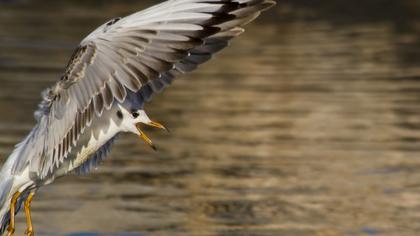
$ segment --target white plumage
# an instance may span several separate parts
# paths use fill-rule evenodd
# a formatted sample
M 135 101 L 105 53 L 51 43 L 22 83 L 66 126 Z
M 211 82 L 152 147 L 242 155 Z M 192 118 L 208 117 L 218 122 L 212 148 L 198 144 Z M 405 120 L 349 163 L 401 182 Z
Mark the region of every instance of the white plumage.
M 140 136 L 149 144 L 154 147 L 152 143 L 141 130 L 139 123 L 165 129 L 162 125 L 149 119 L 143 109 L 144 102 L 149 101 L 152 94 L 160 92 L 171 83 L 178 75 L 192 71 L 199 65 L 209 60 L 216 53 L 227 46 L 229 41 L 243 32 L 242 27 L 257 17 L 262 12 L 275 4 L 274 0 L 171 0 L 123 18 L 116 18 L 99 27 L 83 40 L 73 54 L 63 75 L 57 83 L 43 93 L 43 99 L 35 113 L 37 124 L 28 136 L 17 146 L 4 165 L 0 174 L 0 235 L 10 223 L 9 234 L 13 236 L 15 207 L 26 201 L 25 210 L 29 211 L 29 203 L 37 189 L 72 171 L 85 174 L 107 155 L 116 136 L 121 132 L 130 132 Z M 33 234 L 32 226 L 28 225 L 28 236 Z

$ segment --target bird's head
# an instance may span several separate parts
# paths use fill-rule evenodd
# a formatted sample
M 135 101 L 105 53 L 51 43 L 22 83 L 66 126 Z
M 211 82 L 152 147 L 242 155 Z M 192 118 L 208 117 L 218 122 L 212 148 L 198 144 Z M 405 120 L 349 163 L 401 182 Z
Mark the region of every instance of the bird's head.
M 146 112 L 142 109 L 133 109 L 129 110 L 122 106 L 120 106 L 116 113 L 117 118 L 121 120 L 121 126 L 122 131 L 129 132 L 136 134 L 155 150 L 157 150 L 156 146 L 155 146 L 151 140 L 144 132 L 141 128 L 144 126 L 150 126 L 154 127 L 168 131 L 168 129 L 163 125 L 155 121 L 153 121 L 147 116 Z

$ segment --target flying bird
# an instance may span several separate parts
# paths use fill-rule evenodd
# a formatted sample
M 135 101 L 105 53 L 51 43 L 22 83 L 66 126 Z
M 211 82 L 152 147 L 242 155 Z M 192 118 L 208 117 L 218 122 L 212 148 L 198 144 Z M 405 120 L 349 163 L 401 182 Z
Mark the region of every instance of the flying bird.
M 33 236 L 34 232 L 30 211 L 31 202 L 38 189 L 69 173 L 86 174 L 101 162 L 109 152 L 112 145 L 119 133 L 128 132 L 137 135 L 153 148 L 154 144 L 141 129 L 145 125 L 166 130 L 165 126 L 149 118 L 144 108 L 144 103 L 149 101 L 152 95 L 160 92 L 174 81 L 177 76 L 192 71 L 228 45 L 230 40 L 243 33 L 243 26 L 252 21 L 263 11 L 275 5 L 275 0 L 170 0 L 123 18 L 115 18 L 105 23 L 83 39 L 73 54 L 63 74 L 57 83 L 44 91 L 38 109 L 35 113 L 36 125 L 24 140 L 17 144 L 0 171 L 0 234 L 15 235 L 15 215 L 23 205 L 27 222 L 26 235 Z

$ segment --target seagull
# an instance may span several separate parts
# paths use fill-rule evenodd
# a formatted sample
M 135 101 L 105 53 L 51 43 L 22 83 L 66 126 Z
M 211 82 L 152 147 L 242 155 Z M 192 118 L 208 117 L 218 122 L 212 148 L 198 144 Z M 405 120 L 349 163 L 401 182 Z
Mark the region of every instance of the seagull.
M 63 74 L 57 83 L 44 91 L 38 110 L 34 113 L 36 124 L 32 130 L 14 149 L 3 166 L 0 173 L 0 235 L 13 236 L 15 231 L 15 216 L 23 204 L 27 223 L 26 235 L 30 236 L 34 235 L 30 206 L 33 198 L 39 188 L 52 183 L 56 179 L 71 173 L 86 174 L 103 161 L 119 134 L 125 132 L 137 135 L 155 150 L 156 148 L 151 140 L 142 130 L 145 125 L 167 130 L 165 126 L 156 121 L 151 120 L 144 109 L 144 104 L 151 100 L 152 95 L 160 92 L 174 81 L 176 77 L 194 70 L 201 64 L 211 59 L 213 55 L 228 46 L 230 40 L 245 32 L 242 27 L 255 19 L 263 12 L 276 4 L 274 0 L 169 0 L 123 18 L 115 18 L 105 23 L 83 39 L 74 52 Z

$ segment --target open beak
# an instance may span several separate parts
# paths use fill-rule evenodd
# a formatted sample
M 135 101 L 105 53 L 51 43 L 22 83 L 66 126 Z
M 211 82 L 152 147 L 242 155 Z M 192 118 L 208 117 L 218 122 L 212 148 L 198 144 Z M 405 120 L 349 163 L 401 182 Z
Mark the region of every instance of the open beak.
M 159 123 L 154 121 L 150 121 L 149 123 L 146 123 L 146 125 L 161 129 L 165 130 L 165 131 L 169 132 L 169 130 L 163 125 Z
M 156 147 L 151 140 L 141 129 L 141 123 L 137 123 L 139 124 L 136 124 L 136 127 L 140 134 L 140 138 L 144 140 L 153 150 L 157 151 L 157 148 Z

